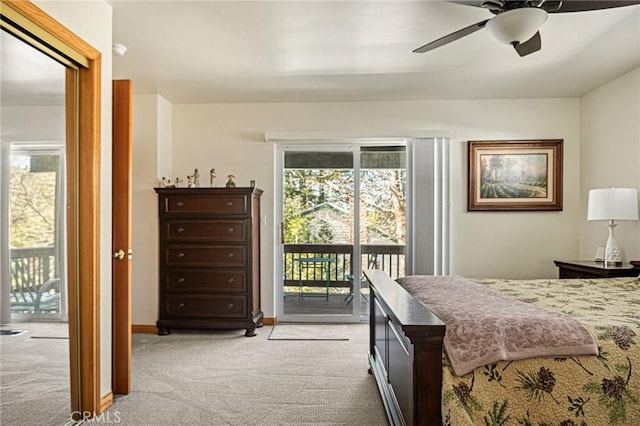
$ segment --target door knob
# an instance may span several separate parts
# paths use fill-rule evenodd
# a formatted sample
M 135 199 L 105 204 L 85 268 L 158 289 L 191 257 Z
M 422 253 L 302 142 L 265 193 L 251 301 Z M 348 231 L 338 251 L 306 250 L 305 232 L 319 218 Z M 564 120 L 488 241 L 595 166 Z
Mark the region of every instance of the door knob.
M 124 259 L 125 254 L 124 250 L 120 249 L 117 249 L 113 254 L 113 258 L 120 260 Z

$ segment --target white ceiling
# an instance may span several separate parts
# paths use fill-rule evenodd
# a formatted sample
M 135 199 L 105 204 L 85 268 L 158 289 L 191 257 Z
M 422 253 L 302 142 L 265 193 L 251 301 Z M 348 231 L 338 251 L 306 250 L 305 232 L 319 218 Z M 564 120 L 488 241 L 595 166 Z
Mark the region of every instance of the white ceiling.
M 431 52 L 416 55 L 412 50 L 439 37 L 492 16 L 484 9 L 441 1 L 370 0 L 366 1 L 294 1 L 189 1 L 113 0 L 113 41 L 128 46 L 127 55 L 113 58 L 113 77 L 133 80 L 136 94 L 160 94 L 173 103 L 328 101 L 550 97 L 577 97 L 640 65 L 640 5 L 589 12 L 551 14 L 541 30 L 543 49 L 522 59 L 511 47 L 499 44 L 485 29 Z M 0 102 L 4 105 L 63 105 L 63 67 L 43 55 L 30 53 L 3 33 L 0 66 L 2 85 Z
M 132 79 L 136 94 L 159 94 L 174 103 L 451 99 L 534 97 L 577 97 L 640 65 L 640 5 L 589 12 L 551 14 L 541 30 L 543 49 L 522 59 L 510 46 L 500 44 L 484 29 L 446 46 L 424 54 L 411 53 L 413 49 L 448 33 L 493 16 L 488 10 L 442 1 L 269 1 L 129 1 L 113 0 L 113 41 L 128 46 L 126 56 L 113 58 L 113 78 Z

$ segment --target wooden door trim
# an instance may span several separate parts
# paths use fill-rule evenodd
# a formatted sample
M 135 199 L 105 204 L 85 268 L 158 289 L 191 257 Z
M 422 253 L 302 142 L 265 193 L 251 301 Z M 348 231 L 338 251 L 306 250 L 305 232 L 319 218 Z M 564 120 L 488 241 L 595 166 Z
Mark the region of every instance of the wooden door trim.
M 0 14 L 4 20 L 8 13 L 17 13 L 33 26 L 30 30 L 15 22 L 14 27 L 33 35 L 33 27 L 44 33 L 48 46 L 77 66 L 77 71 L 67 71 L 67 87 L 74 87 L 73 96 L 67 96 L 67 112 L 73 111 L 73 115 L 67 115 L 67 135 L 72 137 L 67 143 L 68 197 L 68 243 L 69 271 L 68 275 L 69 299 L 69 335 L 71 383 L 71 411 L 98 414 L 105 408 L 100 406 L 100 353 L 99 310 L 100 202 L 101 65 L 101 53 L 29 1 L 1 0 Z M 78 55 L 84 60 L 77 60 Z
M 132 193 L 131 189 L 132 173 L 132 82 L 128 80 L 113 80 L 113 150 L 112 161 L 113 165 L 112 186 L 112 215 L 113 251 L 120 249 L 124 250 L 126 256 L 121 260 L 114 259 L 112 286 L 112 340 L 113 344 L 112 353 L 112 389 L 114 394 L 129 394 L 131 389 L 131 336 L 132 332 L 131 315 L 131 265 L 128 254 L 131 247 L 131 213 Z

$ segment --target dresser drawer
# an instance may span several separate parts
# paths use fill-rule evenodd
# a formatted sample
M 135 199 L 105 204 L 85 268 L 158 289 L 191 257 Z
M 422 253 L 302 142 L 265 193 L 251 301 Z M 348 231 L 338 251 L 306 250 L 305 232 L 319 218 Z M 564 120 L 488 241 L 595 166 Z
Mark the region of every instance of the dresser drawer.
M 198 246 L 194 245 L 192 246 L 170 246 L 165 250 L 166 262 L 166 266 L 208 266 L 231 267 L 241 267 L 246 266 L 247 260 L 247 251 L 245 246 L 233 245 L 206 245 Z
M 191 220 L 187 221 L 175 220 L 168 220 L 164 223 L 167 242 L 179 240 L 186 241 L 206 241 L 208 240 L 226 242 L 244 242 L 247 238 L 248 222 L 244 220 L 227 220 L 223 221 L 213 220 Z
M 245 296 L 226 295 L 178 296 L 169 295 L 165 297 L 165 313 L 167 317 L 200 317 L 204 318 L 217 317 L 223 318 L 230 317 L 234 318 L 245 317 L 247 314 L 246 306 L 247 300 Z
M 161 213 L 173 214 L 190 213 L 195 214 L 199 213 L 204 214 L 236 214 L 247 215 L 249 203 L 248 196 L 243 194 L 230 194 L 221 196 L 213 197 L 205 195 L 186 195 L 173 195 L 164 197 L 164 202 L 161 206 Z
M 195 269 L 177 269 L 169 268 L 166 272 L 166 290 L 173 293 L 190 292 L 221 292 L 242 293 L 247 291 L 246 270 Z

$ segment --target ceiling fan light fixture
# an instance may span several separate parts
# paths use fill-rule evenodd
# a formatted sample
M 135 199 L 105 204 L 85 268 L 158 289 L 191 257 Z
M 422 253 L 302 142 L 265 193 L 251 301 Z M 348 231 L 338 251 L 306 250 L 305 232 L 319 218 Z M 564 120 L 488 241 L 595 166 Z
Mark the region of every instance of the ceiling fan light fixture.
M 124 56 L 127 50 L 127 48 L 125 45 L 114 43 L 112 46 L 112 51 L 113 55 L 118 56 Z
M 502 43 L 515 46 L 528 40 L 536 34 L 547 18 L 547 12 L 543 9 L 532 7 L 528 7 L 509 10 L 498 15 L 487 22 L 486 28 L 496 40 Z

